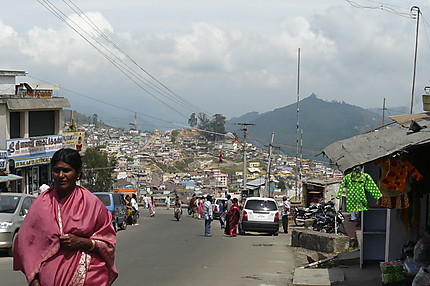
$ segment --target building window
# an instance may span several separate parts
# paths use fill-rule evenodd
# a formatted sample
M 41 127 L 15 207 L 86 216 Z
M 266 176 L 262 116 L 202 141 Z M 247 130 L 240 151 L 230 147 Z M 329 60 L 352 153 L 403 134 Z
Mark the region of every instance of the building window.
M 16 138 L 20 138 L 20 112 L 10 112 L 10 138 L 12 139 Z
M 55 111 L 29 111 L 29 136 L 32 137 L 42 136 L 49 135 L 55 135 Z

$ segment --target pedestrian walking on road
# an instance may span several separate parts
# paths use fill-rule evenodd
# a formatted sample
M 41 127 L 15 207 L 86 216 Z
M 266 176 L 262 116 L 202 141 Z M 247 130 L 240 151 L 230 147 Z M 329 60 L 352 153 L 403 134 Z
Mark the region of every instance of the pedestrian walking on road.
M 238 200 L 237 198 L 233 198 L 232 202 L 232 206 L 227 216 L 227 222 L 225 230 L 225 234 L 234 237 L 238 236 L 237 235 L 237 228 L 239 221 L 241 213 L 241 211 L 238 205 Z
M 198 217 L 200 220 L 203 216 L 203 204 L 204 206 L 203 198 L 199 198 L 198 201 L 197 209 L 198 213 Z
M 29 285 L 106 285 L 111 285 L 118 275 L 114 262 L 116 243 L 116 234 L 112 224 L 112 216 L 102 202 L 88 190 L 76 184 L 82 175 L 82 159 L 78 152 L 72 149 L 61 149 L 54 153 L 50 164 L 55 185 L 42 193 L 35 199 L 15 239 L 14 248 L 14 270 L 21 270 L 25 275 Z
M 170 208 L 170 204 L 171 204 L 170 198 L 171 197 L 167 196 L 165 201 L 166 207 L 169 211 Z
M 225 202 L 224 204 L 223 200 L 220 200 L 220 201 L 218 208 L 220 213 L 219 222 L 220 220 L 220 225 L 222 229 L 225 228 L 227 212 L 226 214 Z
M 212 197 L 212 196 L 208 194 L 206 202 L 203 205 L 203 216 L 205 220 L 205 229 L 204 236 L 206 237 L 210 237 L 211 235 L 211 223 L 213 219 Z
M 283 203 L 281 211 L 282 222 L 284 233 L 288 233 L 288 216 L 290 212 L 290 208 L 291 206 L 289 198 L 286 196 L 284 196 L 283 199 Z
M 156 212 L 155 211 L 155 201 L 153 196 L 152 195 L 148 203 L 149 207 L 149 211 L 150 217 L 154 217 Z
M 191 199 L 189 203 L 189 214 L 193 215 L 191 216 L 193 217 L 197 216 L 196 210 L 196 206 L 197 202 L 196 196 L 197 195 L 193 194 Z
M 227 195 L 226 210 L 227 214 L 228 214 L 232 206 L 232 202 L 231 195 L 229 194 Z
M 147 210 L 149 207 L 149 201 L 147 196 L 146 195 L 145 193 L 143 198 L 144 206 Z

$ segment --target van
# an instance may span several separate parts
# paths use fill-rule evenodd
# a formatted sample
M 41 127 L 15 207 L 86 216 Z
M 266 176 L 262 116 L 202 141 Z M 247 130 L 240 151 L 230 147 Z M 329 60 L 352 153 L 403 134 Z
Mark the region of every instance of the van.
M 97 196 L 112 214 L 112 221 L 115 231 L 117 231 L 120 229 L 124 230 L 127 228 L 127 224 L 126 209 L 127 211 L 126 203 L 122 195 L 117 193 L 103 192 L 94 192 L 93 194 Z
M 248 197 L 245 202 L 241 214 L 239 225 L 239 234 L 244 234 L 246 231 L 261 232 L 269 233 L 274 235 L 278 235 L 279 229 L 279 214 L 276 202 L 273 198 L 259 197 Z

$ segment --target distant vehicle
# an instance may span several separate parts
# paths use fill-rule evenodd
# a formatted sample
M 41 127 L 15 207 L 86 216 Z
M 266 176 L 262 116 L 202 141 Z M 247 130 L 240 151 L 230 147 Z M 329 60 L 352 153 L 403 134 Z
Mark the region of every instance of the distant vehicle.
M 222 201 L 225 204 L 227 202 L 227 198 L 215 198 L 215 201 L 213 205 L 213 215 L 214 219 L 220 219 L 220 216 L 221 214 L 219 206 Z
M 0 249 L 7 249 L 8 255 L 13 256 L 13 243 L 16 236 L 20 228 L 23 221 L 29 210 L 31 205 L 36 198 L 35 196 L 27 194 L 19 193 L 0 193 Z
M 97 196 L 103 203 L 112 214 L 112 221 L 115 231 L 117 231 L 120 229 L 125 230 L 127 227 L 126 207 L 126 203 L 122 195 L 117 193 L 103 192 L 94 192 L 93 194 Z
M 279 229 L 279 214 L 276 202 L 273 198 L 259 197 L 250 197 L 246 199 L 243 207 L 239 224 L 239 234 L 244 234 L 246 231 L 261 232 L 269 233 L 274 235 L 278 235 Z

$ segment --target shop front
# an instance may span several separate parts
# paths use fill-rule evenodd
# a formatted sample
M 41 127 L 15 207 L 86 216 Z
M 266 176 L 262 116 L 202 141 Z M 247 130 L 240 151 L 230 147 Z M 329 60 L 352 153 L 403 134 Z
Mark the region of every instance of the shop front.
M 17 182 L 11 186 L 13 191 L 34 194 L 39 193 L 39 187 L 44 184 L 50 185 L 51 180 L 50 161 L 54 152 L 62 148 L 62 135 L 52 135 L 50 136 L 36 137 L 20 139 L 15 139 L 7 140 L 9 165 L 10 173 L 23 177 L 23 180 Z

